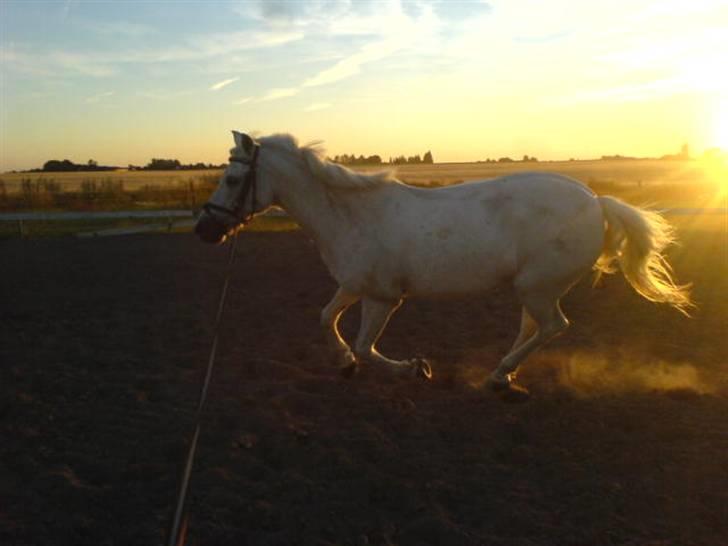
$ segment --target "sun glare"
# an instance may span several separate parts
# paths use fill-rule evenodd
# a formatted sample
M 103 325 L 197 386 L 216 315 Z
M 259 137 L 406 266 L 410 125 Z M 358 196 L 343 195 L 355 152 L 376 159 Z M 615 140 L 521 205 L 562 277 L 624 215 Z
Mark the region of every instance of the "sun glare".
M 720 148 L 724 151 L 728 152 L 728 104 L 724 103 L 718 108 L 713 121 L 713 141 L 714 145 Z

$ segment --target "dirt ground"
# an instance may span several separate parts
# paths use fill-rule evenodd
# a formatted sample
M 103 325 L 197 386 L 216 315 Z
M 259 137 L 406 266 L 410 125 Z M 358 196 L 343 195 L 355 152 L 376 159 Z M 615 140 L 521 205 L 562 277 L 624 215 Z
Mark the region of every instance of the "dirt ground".
M 672 256 L 678 278 L 692 281 L 699 308 L 692 319 L 638 298 L 618 275 L 593 290 L 585 280 L 563 301 L 572 329 L 529 360 L 520 378 L 534 396 L 524 405 L 507 404 L 480 386 L 515 337 L 520 312 L 509 290 L 460 302 L 407 302 L 392 321 L 379 347 L 395 358 L 420 354 L 432 359 L 435 378 L 431 383 L 389 378 L 370 368 L 349 381 L 330 366 L 318 324 L 319 311 L 335 290 L 311 243 L 300 232 L 242 234 L 191 490 L 189 545 L 626 545 L 659 546 L 728 544 L 728 275 L 725 233 L 693 228 Z M 191 235 L 144 235 L 108 239 L 0 240 L 3 279 L 0 300 L 0 545 L 127 545 L 162 544 L 212 337 L 212 325 L 228 249 L 203 245 Z M 356 308 L 344 318 L 344 331 L 351 337 L 358 320 Z

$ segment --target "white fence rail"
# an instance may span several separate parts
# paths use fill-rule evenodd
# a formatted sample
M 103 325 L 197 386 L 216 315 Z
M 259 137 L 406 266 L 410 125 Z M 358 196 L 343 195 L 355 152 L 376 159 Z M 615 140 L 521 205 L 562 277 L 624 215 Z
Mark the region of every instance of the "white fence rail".
M 125 227 L 90 230 L 89 229 L 76 233 L 76 237 L 89 237 L 123 235 L 158 231 L 165 230 L 170 231 L 174 228 L 186 228 L 194 226 L 198 211 L 173 209 L 167 210 L 149 210 L 83 212 L 58 212 L 32 211 L 0 213 L 0 222 L 16 222 L 19 236 L 23 238 L 27 235 L 26 222 L 66 221 L 116 219 L 116 220 L 133 219 L 150 219 L 153 223 L 148 223 Z M 279 209 L 271 209 L 265 216 L 286 217 L 286 213 Z
M 88 230 L 77 233 L 77 237 L 88 237 L 122 235 L 158 231 L 166 229 L 170 232 L 173 228 L 188 227 L 193 227 L 197 211 L 187 210 L 172 209 L 168 210 L 149 210 L 82 212 L 51 212 L 33 211 L 0 213 L 0 222 L 17 222 L 18 232 L 21 237 L 25 236 L 26 231 L 24 222 L 65 221 L 107 219 L 149 219 L 157 222 L 126 227 Z M 728 215 L 728 208 L 668 208 L 659 210 L 662 214 L 679 216 L 692 215 Z M 285 211 L 278 209 L 272 209 L 265 216 L 286 217 Z
M 0 213 L 0 221 L 56 221 L 106 219 L 127 219 L 150 218 L 158 219 L 177 218 L 193 218 L 195 214 L 194 211 L 173 209 L 175 210 L 156 210 L 112 211 L 90 212 L 62 212 L 28 211 L 20 212 Z

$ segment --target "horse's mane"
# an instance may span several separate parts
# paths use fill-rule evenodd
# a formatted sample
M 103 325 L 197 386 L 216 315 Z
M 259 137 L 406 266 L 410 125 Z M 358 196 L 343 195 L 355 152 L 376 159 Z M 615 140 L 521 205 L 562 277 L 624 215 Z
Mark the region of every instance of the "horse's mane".
M 303 159 L 304 163 L 315 177 L 320 180 L 329 188 L 349 190 L 365 190 L 372 189 L 396 182 L 392 171 L 384 171 L 371 174 L 364 174 L 355 172 L 344 166 L 331 162 L 325 158 L 325 152 L 320 142 L 315 142 L 300 146 L 292 135 L 286 134 L 277 134 L 265 137 L 258 138 L 261 144 L 293 153 Z

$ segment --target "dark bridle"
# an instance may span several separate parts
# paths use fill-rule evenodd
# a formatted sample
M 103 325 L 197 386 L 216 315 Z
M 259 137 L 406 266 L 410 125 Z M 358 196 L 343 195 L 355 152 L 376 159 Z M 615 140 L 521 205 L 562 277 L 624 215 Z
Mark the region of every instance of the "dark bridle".
M 235 221 L 244 225 L 248 223 L 256 211 L 257 170 L 260 145 L 255 143 L 252 159 L 248 161 L 235 157 L 230 157 L 229 162 L 234 162 L 249 166 L 248 170 L 244 177 L 228 177 L 227 182 L 232 185 L 236 185 L 242 182 L 243 186 L 242 189 L 234 203 L 233 208 L 228 208 L 209 202 L 203 205 L 202 210 L 214 217 L 213 211 L 221 212 L 233 217 Z M 251 205 L 251 210 L 249 214 L 244 216 L 242 214 L 247 197 L 250 192 L 252 194 Z

